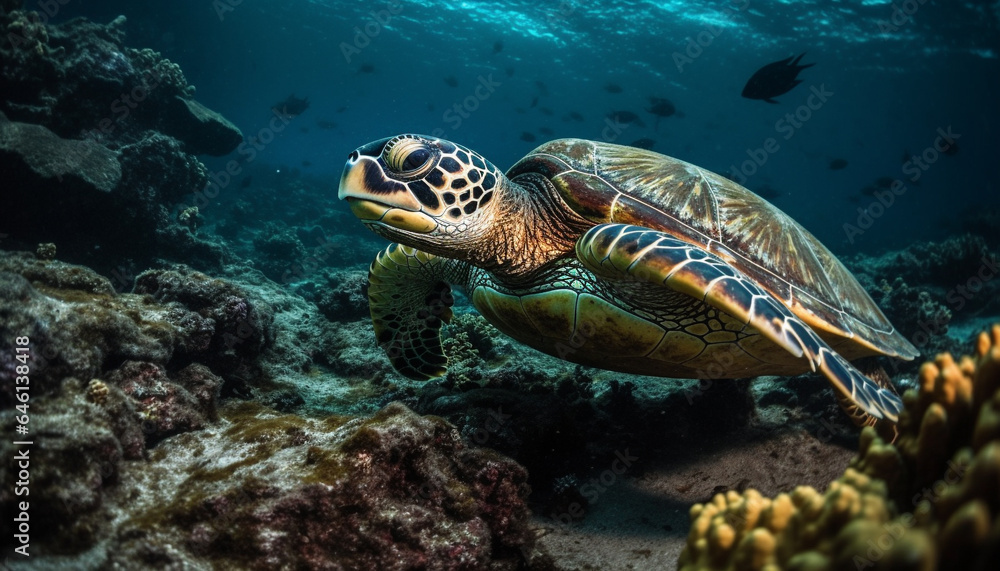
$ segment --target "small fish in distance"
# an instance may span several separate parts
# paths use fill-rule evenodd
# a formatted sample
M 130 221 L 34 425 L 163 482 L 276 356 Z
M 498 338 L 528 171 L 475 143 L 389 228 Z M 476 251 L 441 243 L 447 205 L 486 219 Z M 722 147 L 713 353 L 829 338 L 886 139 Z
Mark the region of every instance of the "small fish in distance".
M 623 110 L 619 111 L 613 111 L 605 116 L 606 118 L 615 121 L 627 124 L 634 124 L 640 127 L 645 127 L 645 124 L 638 115 L 630 111 Z
M 275 113 L 286 119 L 290 119 L 301 115 L 309 106 L 309 102 L 308 98 L 297 99 L 293 94 L 283 101 L 274 104 L 271 109 Z
M 656 142 L 650 138 L 640 138 L 630 143 L 630 146 L 647 150 L 652 149 Z
M 769 103 L 775 104 L 779 103 L 773 98 L 788 92 L 803 81 L 796 78 L 802 70 L 815 64 L 798 65 L 804 53 L 797 57 L 792 57 L 765 65 L 754 73 L 748 81 L 742 92 L 742 96 L 749 99 L 763 100 Z
M 841 158 L 837 158 L 830 161 L 829 166 L 829 170 L 839 170 L 844 169 L 848 165 L 848 161 Z
M 658 97 L 649 97 L 650 105 L 646 110 L 650 113 L 656 116 L 656 120 L 654 124 L 654 130 L 658 130 L 659 122 L 661 118 L 668 117 L 675 114 L 676 110 L 675 106 L 669 99 Z

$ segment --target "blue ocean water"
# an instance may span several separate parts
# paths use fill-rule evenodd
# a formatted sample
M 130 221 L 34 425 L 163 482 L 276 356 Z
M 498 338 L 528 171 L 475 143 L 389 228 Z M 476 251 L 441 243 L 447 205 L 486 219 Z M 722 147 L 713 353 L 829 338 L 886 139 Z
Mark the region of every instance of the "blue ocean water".
M 32 463 L 32 529 L 48 565 L 69 568 L 229 565 L 367 568 L 354 555 L 392 558 L 397 568 L 423 568 L 427 554 L 467 570 L 461 556 L 547 566 L 550 553 L 563 568 L 672 568 L 686 543 L 690 507 L 723 492 L 762 487 L 768 496 L 802 485 L 825 486 L 842 473 L 858 438 L 818 375 L 729 382 L 724 355 L 688 380 L 631 376 L 555 360 L 498 334 L 456 290 L 455 318 L 443 331 L 449 374 L 426 382 L 406 380 L 389 364 L 396 346 L 371 329 L 367 267 L 382 245 L 336 197 L 346 158 L 359 145 L 407 131 L 440 136 L 471 147 L 504 170 L 548 139 L 575 137 L 649 148 L 733 178 L 787 212 L 840 256 L 921 357 L 909 363 L 882 360 L 899 389 L 913 388 L 918 363 L 945 349 L 959 355 L 1000 313 L 996 252 L 1000 246 L 1000 108 L 1000 1 L 923 0 L 660 2 L 482 2 L 203 0 L 140 3 L 117 0 L 25 0 L 53 23 L 80 16 L 105 25 L 124 14 L 127 47 L 154 49 L 181 68 L 198 101 L 238 126 L 244 140 L 227 156 L 200 155 L 214 144 L 230 149 L 240 137 L 218 121 L 190 126 L 194 115 L 178 78 L 134 88 L 153 101 L 105 138 L 96 126 L 119 115 L 118 88 L 148 69 L 177 71 L 148 53 L 120 49 L 115 26 L 68 25 L 48 36 L 14 18 L 7 40 L 20 51 L 0 49 L 4 88 L 0 131 L 34 133 L 15 157 L 2 142 L 12 217 L 0 211 L 0 377 L 28 347 L 43 358 L 32 368 L 31 420 L 15 423 L 39 437 Z M 500 549 L 476 533 L 464 486 L 429 477 L 455 467 L 456 458 L 467 465 L 451 481 L 482 484 L 492 533 L 520 520 L 518 534 Z M 799 82 L 752 99 L 742 95 L 750 77 L 770 63 L 796 60 Z M 436 325 L 452 298 L 437 283 L 415 315 Z M 451 543 L 427 532 L 426 504 L 455 521 Z M 14 383 L 0 383 L 0 416 L 13 427 Z M 372 438 L 365 416 L 381 410 L 387 437 Z M 409 557 L 397 555 L 417 536 L 432 539 Z M 86 65 L 42 66 L 68 55 Z M 541 558 L 523 546 L 544 538 Z M 114 47 L 86 47 L 102 34 Z M 496 452 L 513 458 L 498 469 Z
M 366 141 L 403 132 L 438 134 L 476 149 L 504 170 L 539 143 L 564 136 L 628 143 L 641 139 L 653 139 L 655 150 L 735 178 L 784 209 L 838 254 L 881 250 L 961 231 L 963 212 L 995 208 L 1000 200 L 1000 177 L 996 171 L 1000 75 L 1000 3 L 866 0 L 862 1 L 600 2 L 279 2 L 260 0 L 200 0 L 170 3 L 68 2 L 57 17 L 84 15 L 99 21 L 126 14 L 129 45 L 152 47 L 181 65 L 199 100 L 237 124 L 246 136 L 269 140 L 261 151 L 245 147 L 228 158 L 205 160 L 210 169 L 222 170 L 230 158 L 253 158 L 258 165 L 293 168 L 328 181 L 333 194 L 346 154 Z M 739 97 L 746 80 L 762 65 L 800 54 L 813 66 L 800 73 L 801 84 L 771 103 Z M 309 108 L 278 133 L 268 133 L 272 105 L 292 94 L 309 99 Z M 888 208 L 879 206 L 873 189 L 883 176 L 906 183 Z M 670 99 L 678 113 L 659 120 L 647 111 L 650 96 Z M 954 134 L 958 151 L 947 156 L 932 149 L 942 133 Z M 632 111 L 643 121 L 616 127 L 607 119 L 622 111 Z M 848 161 L 844 169 L 829 169 L 835 158 Z

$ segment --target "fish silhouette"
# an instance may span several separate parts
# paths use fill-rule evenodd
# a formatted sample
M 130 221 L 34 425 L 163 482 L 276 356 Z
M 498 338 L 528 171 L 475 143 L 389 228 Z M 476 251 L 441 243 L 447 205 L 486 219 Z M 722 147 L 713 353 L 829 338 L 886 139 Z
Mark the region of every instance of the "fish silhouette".
M 309 106 L 309 102 L 308 98 L 296 98 L 293 93 L 283 101 L 274 104 L 271 108 L 273 112 L 285 118 L 290 119 L 302 114 Z
M 779 103 L 772 98 L 786 93 L 803 81 L 796 78 L 802 70 L 815 64 L 798 65 L 805 53 L 796 57 L 792 57 L 765 65 L 754 73 L 748 81 L 742 92 L 742 96 L 749 99 L 758 99 L 774 104 Z

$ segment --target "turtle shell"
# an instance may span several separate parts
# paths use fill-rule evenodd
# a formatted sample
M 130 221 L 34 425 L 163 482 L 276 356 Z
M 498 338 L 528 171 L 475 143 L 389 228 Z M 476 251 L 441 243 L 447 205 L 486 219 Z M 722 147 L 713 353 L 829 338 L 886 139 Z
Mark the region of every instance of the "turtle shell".
M 826 247 L 788 215 L 749 190 L 721 176 L 684 161 L 642 149 L 579 139 L 561 139 L 541 145 L 513 166 L 506 175 L 515 182 L 522 174 L 540 174 L 552 182 L 570 209 L 596 223 L 626 223 L 655 229 L 716 254 L 767 290 L 822 336 L 831 347 L 849 359 L 879 354 L 909 359 L 919 353 L 892 325 L 854 277 Z

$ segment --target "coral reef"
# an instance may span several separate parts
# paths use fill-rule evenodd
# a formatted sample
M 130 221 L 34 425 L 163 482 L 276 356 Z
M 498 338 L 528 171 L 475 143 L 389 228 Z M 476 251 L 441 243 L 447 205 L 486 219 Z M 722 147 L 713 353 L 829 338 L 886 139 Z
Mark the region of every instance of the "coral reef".
M 147 294 L 158 303 L 171 307 L 181 306 L 213 324 L 211 336 L 203 341 L 204 347 L 198 347 L 206 353 L 205 363 L 221 375 L 248 378 L 255 376 L 255 359 L 273 339 L 271 328 L 273 313 L 265 304 L 253 302 L 240 287 L 221 279 L 213 278 L 201 273 L 177 269 L 173 270 L 149 270 L 137 276 L 134 290 L 135 294 Z
M 44 402 L 39 419 L 46 431 L 43 446 L 35 449 L 41 465 L 33 474 L 33 490 L 42 496 L 32 514 L 32 525 L 46 526 L 33 535 L 33 553 L 75 555 L 89 550 L 88 559 L 98 567 L 145 568 L 150 566 L 267 569 L 277 566 L 358 569 L 516 569 L 534 540 L 528 524 L 526 471 L 514 462 L 491 451 L 465 445 L 453 426 L 438 418 L 418 416 L 401 404 L 389 405 L 370 418 L 331 417 L 313 420 L 277 413 L 253 403 L 232 402 L 220 409 L 220 420 L 203 429 L 161 441 L 142 462 L 125 460 L 112 428 L 103 387 L 72 382 L 73 398 Z M 157 377 L 155 370 L 136 365 L 136 374 Z M 0 490 L 0 502 L 8 506 L 10 491 Z M 9 520 L 0 524 L 9 533 Z M 70 416 L 86 420 L 85 427 Z M 0 416 L 5 426 L 13 420 Z
M 709 504 L 698 504 L 691 508 L 692 527 L 679 563 L 679 569 L 837 569 L 874 567 L 880 569 L 987 569 L 1000 547 L 1000 324 L 977 338 L 974 357 L 963 357 L 958 363 L 947 353 L 921 366 L 919 390 L 906 391 L 896 445 L 883 441 L 871 427 L 863 430 L 858 453 L 843 476 L 821 493 L 807 486 L 769 500 L 754 490 L 716 495 Z
M 970 341 L 961 334 L 948 334 L 951 324 L 983 314 L 994 315 L 1000 311 L 1000 280 L 994 279 L 1000 272 L 1000 254 L 990 250 L 985 237 L 973 234 L 964 234 L 936 242 L 915 242 L 905 249 L 876 256 L 858 254 L 844 259 L 845 263 L 895 326 L 926 356 L 942 352 L 957 352 Z M 917 361 L 908 362 L 891 361 L 891 373 L 914 374 L 919 365 Z
M 105 25 L 78 19 L 52 25 L 32 11 L 10 10 L 0 14 L 0 27 L 6 40 L 0 50 L 0 150 L 0 166 L 4 166 L 7 207 L 19 213 L 4 229 L 13 248 L 27 248 L 41 242 L 56 243 L 63 258 L 107 271 L 123 260 L 153 261 L 159 257 L 182 259 L 206 269 L 220 270 L 224 255 L 217 244 L 193 235 L 169 213 L 184 196 L 204 188 L 208 180 L 206 170 L 193 154 L 227 154 L 243 140 L 240 131 L 225 119 L 190 98 L 193 91 L 178 66 L 153 51 L 125 47 L 122 16 Z
M 0 89 L 5 95 L 0 107 L 11 119 L 45 126 L 60 137 L 68 139 L 91 137 L 113 148 L 119 143 L 137 140 L 146 131 L 155 130 L 184 141 L 187 153 L 223 155 L 233 150 L 243 140 L 240 131 L 225 119 L 191 99 L 195 89 L 188 84 L 180 67 L 153 50 L 126 48 L 123 15 L 104 26 L 81 18 L 57 24 L 47 24 L 35 13 L 27 11 L 10 11 L 0 21 L 6 39 L 1 54 L 5 64 L 0 72 Z
M 140 499 L 129 520 L 117 532 L 109 551 L 111 561 L 125 568 L 141 567 L 154 552 L 161 563 L 172 566 L 208 561 L 216 565 L 260 570 L 277 566 L 358 569 L 516 569 L 522 547 L 529 546 L 526 474 L 516 463 L 487 450 L 465 447 L 452 426 L 438 418 L 419 417 L 402 405 L 392 404 L 370 418 L 312 420 L 274 414 L 249 403 L 226 408 L 223 423 L 208 434 L 181 436 L 164 443 L 154 454 L 151 470 L 134 474 L 143 489 L 149 479 L 173 471 L 172 485 Z M 200 450 L 206 461 L 174 471 L 187 450 Z

